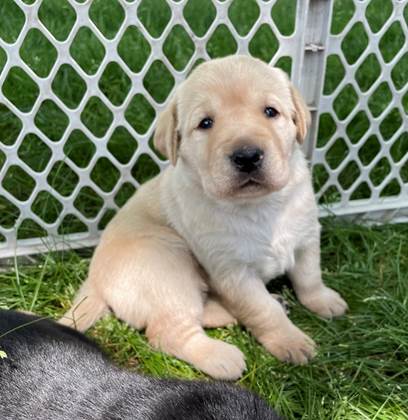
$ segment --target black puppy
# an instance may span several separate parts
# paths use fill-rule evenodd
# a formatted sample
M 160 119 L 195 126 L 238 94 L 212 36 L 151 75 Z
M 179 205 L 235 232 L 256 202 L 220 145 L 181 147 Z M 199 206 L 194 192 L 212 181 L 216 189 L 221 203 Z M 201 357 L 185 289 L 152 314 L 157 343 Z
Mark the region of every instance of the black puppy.
M 223 383 L 215 382 L 168 380 L 157 379 L 136 374 L 115 367 L 92 341 L 77 331 L 37 317 L 13 311 L 0 310 L 0 352 L 0 394 L 0 420 L 89 420 L 94 419 L 113 420 L 138 419 L 145 420 L 183 419 L 240 420 L 257 419 L 280 420 L 279 416 L 272 410 L 257 396 L 240 388 Z

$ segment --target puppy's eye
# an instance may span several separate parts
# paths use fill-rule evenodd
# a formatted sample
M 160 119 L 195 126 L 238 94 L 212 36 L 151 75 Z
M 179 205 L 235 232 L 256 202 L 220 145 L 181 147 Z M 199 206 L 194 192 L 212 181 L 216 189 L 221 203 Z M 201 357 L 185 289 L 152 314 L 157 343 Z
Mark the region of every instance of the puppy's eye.
M 271 107 L 265 107 L 264 111 L 265 115 L 269 118 L 274 118 L 278 116 L 279 114 L 279 113 L 275 108 Z
M 207 117 L 200 121 L 198 128 L 203 129 L 210 129 L 213 125 L 214 123 L 213 119 Z

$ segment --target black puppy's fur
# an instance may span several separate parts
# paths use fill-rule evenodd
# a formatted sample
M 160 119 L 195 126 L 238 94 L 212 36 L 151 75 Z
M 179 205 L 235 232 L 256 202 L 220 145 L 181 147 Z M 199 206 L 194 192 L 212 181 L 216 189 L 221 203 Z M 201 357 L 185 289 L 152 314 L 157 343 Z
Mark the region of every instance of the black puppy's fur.
M 280 420 L 279 416 L 254 394 L 234 386 L 218 382 L 189 381 L 156 379 L 125 371 L 114 366 L 91 340 L 74 330 L 48 320 L 41 320 L 37 317 L 13 311 L 0 310 L 0 349 L 6 353 L 7 358 L 0 358 L 0 420 L 89 420 L 93 419 L 114 420 L 140 419 L 157 420 L 172 419 L 245 420 L 251 419 Z

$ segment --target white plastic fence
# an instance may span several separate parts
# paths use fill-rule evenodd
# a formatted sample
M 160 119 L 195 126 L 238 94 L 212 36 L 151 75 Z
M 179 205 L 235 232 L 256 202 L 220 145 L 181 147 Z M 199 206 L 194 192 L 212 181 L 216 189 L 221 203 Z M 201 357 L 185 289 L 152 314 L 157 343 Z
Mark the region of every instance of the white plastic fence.
M 335 72 L 336 82 L 326 88 L 319 100 L 319 113 L 321 125 L 325 124 L 327 132 L 319 136 L 312 153 L 314 172 L 323 178 L 316 197 L 326 197 L 326 202 L 331 202 L 330 211 L 338 215 L 351 215 L 354 219 L 363 217 L 382 222 L 408 221 L 408 1 L 366 1 L 346 1 L 334 2 L 334 7 L 338 6 L 338 12 L 349 14 L 349 19 L 344 26 L 333 27 L 326 41 L 327 66 L 326 73 Z
M 386 2 L 391 14 L 374 28 L 369 25 L 370 1 L 284 0 L 257 1 L 241 0 L 135 0 L 0 0 L 0 258 L 54 249 L 94 245 L 107 221 L 144 179 L 167 165 L 150 146 L 157 114 L 164 108 L 170 90 L 186 77 L 198 60 L 228 53 L 252 54 L 285 68 L 305 95 L 313 115 L 313 123 L 305 150 L 314 166 L 317 197 L 322 204 L 322 213 L 372 217 L 381 221 L 408 221 L 407 164 L 407 69 L 407 10 L 405 1 Z M 380 46 L 392 25 L 391 36 L 398 32 L 403 39 L 393 56 L 384 57 Z M 342 18 L 341 28 L 333 27 L 331 18 L 337 7 L 346 5 L 350 16 Z M 369 87 L 360 67 L 366 65 L 372 70 L 376 60 L 380 71 Z M 367 42 L 360 45 L 362 32 Z M 168 80 L 162 87 L 156 80 Z M 356 41 L 358 48 L 348 44 Z M 282 26 L 282 18 L 289 22 Z

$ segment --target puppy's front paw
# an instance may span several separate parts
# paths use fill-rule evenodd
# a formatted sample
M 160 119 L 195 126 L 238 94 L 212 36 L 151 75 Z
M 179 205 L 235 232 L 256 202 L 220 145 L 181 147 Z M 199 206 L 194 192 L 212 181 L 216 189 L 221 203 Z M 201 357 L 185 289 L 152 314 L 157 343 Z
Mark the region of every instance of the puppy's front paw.
M 294 364 L 301 365 L 305 364 L 315 356 L 315 345 L 314 341 L 295 326 L 291 325 L 292 326 L 283 328 L 276 332 L 269 334 L 261 339 L 261 341 L 265 348 L 281 361 L 289 362 Z
M 348 308 L 347 304 L 342 298 L 339 293 L 325 286 L 316 291 L 307 295 L 299 296 L 299 299 L 304 306 L 313 312 L 325 318 L 329 318 L 340 316 L 344 314 Z
M 244 355 L 237 347 L 219 340 L 212 340 L 211 346 L 207 346 L 206 351 L 202 353 L 200 359 L 195 361 L 195 365 L 201 370 L 213 378 L 223 380 L 235 380 L 241 377 L 246 367 Z

